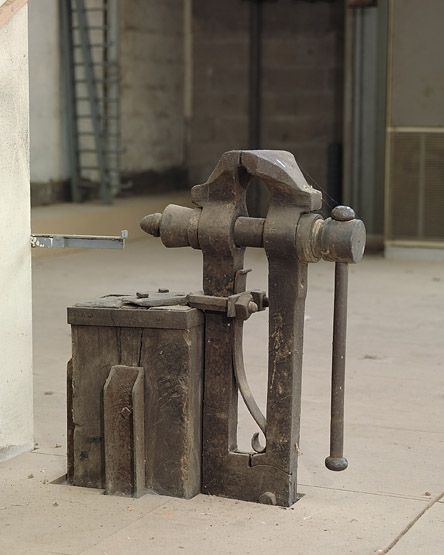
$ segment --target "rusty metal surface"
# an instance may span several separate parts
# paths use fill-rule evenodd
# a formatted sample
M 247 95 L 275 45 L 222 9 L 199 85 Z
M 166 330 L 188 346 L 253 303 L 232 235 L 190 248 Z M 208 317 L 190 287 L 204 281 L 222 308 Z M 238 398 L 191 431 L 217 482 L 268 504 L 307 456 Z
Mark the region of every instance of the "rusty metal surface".
M 146 216 L 140 224 L 143 230 L 161 239 L 166 246 L 190 246 L 201 249 L 203 254 L 203 293 L 188 295 L 188 304 L 205 311 L 205 347 L 202 464 L 202 492 L 251 501 L 288 506 L 297 501 L 297 465 L 299 441 L 304 318 L 308 264 L 322 258 L 338 262 L 341 269 L 362 259 L 365 241 L 365 228 L 348 207 L 340 207 L 325 221 L 313 212 L 321 208 L 321 193 L 308 185 L 293 156 L 285 151 L 229 151 L 222 156 L 216 168 L 204 184 L 193 187 L 191 196 L 198 209 L 190 209 L 169 205 L 164 213 Z M 269 307 L 269 354 L 266 416 L 262 414 L 248 386 L 242 355 L 242 334 L 244 321 L 257 311 Z M 265 249 L 269 266 L 268 293 L 246 291 L 246 271 L 243 267 L 246 246 Z M 238 391 L 240 391 L 250 412 L 266 439 L 265 447 L 260 444 L 258 432 L 252 437 L 252 452 L 244 453 L 237 449 L 237 413 Z M 272 200 L 266 218 L 249 218 L 245 202 L 247 186 L 252 179 L 260 179 L 268 188 Z M 333 456 L 342 454 L 342 428 L 336 424 L 344 416 L 341 402 L 342 366 L 333 362 L 335 419 L 332 423 Z M 345 334 L 345 311 L 335 313 L 337 345 L 334 358 L 345 356 L 345 343 L 341 343 L 341 329 Z M 338 287 L 342 292 L 345 278 L 337 277 Z M 337 294 L 338 304 L 343 303 L 343 294 Z

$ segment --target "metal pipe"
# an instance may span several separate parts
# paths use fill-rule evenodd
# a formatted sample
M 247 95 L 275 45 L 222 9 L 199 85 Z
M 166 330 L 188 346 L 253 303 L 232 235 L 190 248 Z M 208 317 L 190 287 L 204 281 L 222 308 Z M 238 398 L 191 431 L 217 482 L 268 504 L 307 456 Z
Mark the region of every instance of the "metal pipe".
M 59 0 L 59 6 L 61 22 L 61 37 L 63 61 L 63 73 L 65 100 L 66 126 L 66 134 L 69 158 L 70 185 L 71 197 L 72 201 L 76 203 L 80 202 L 82 198 L 81 192 L 79 186 L 80 181 L 79 170 L 79 150 L 78 137 L 77 114 L 77 107 L 73 93 L 75 89 L 74 74 L 73 67 L 74 61 L 72 45 L 73 41 L 72 32 L 72 11 L 71 0 Z
M 333 332 L 332 353 L 332 377 L 331 402 L 330 447 L 330 454 L 325 460 L 325 464 L 328 469 L 334 471 L 346 470 L 349 461 L 343 456 L 344 424 L 344 404 L 346 337 L 347 317 L 348 264 L 341 262 L 335 263 L 335 286 Z
M 261 144 L 261 99 L 262 77 L 262 38 L 263 16 L 263 9 L 262 0 L 252 0 L 250 4 L 250 53 L 249 76 L 249 148 L 254 149 L 260 148 Z
M 262 37 L 263 33 L 263 4 L 264 0 L 250 0 L 249 48 L 249 134 L 248 138 L 249 142 L 248 149 L 260 149 L 262 140 L 262 82 L 263 78 L 262 59 L 263 41 Z M 258 179 L 254 179 L 247 195 L 247 203 L 249 214 L 253 216 L 264 216 L 266 213 L 267 191 L 264 185 Z

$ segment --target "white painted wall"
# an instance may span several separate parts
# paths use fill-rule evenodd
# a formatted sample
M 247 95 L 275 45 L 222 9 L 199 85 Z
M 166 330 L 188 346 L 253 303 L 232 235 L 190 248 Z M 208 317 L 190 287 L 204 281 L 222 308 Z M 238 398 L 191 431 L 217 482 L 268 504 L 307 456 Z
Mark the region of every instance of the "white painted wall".
M 29 0 L 29 60 L 30 82 L 30 109 L 31 181 L 38 182 L 56 181 L 68 178 L 68 158 L 66 150 L 66 137 L 63 125 L 64 104 L 63 99 L 63 84 L 61 78 L 61 59 L 59 13 L 59 4 L 57 0 Z
M 31 286 L 30 217 L 29 157 L 28 124 L 29 109 L 28 102 L 28 65 L 27 10 L 26 5 L 4 26 L 0 28 L 0 219 L 2 230 L 0 234 L 0 460 L 33 447 L 32 405 Z

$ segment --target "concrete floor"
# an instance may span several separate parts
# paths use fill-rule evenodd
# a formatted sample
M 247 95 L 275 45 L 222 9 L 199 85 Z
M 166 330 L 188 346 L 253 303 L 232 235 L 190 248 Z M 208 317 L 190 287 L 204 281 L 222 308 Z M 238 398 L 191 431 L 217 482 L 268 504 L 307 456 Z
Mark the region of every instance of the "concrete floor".
M 403 555 L 416 553 L 439 554 L 444 552 L 444 498 L 437 499 L 444 489 L 444 370 L 443 366 L 444 264 L 387 261 L 381 258 L 367 257 L 362 264 L 351 268 L 346 403 L 346 452 L 350 466 L 344 473 L 330 473 L 323 464 L 328 448 L 330 360 L 333 266 L 324 262 L 311 266 L 307 310 L 299 483 L 304 497 L 290 510 L 200 495 L 189 501 L 148 495 L 136 500 L 102 495 L 100 491 L 53 484 L 66 471 L 65 405 L 66 362 L 70 356 L 70 330 L 66 323 L 66 305 L 111 292 L 133 292 L 162 286 L 182 290 L 200 289 L 200 253 L 191 249 L 167 250 L 154 238 L 130 242 L 124 251 L 92 251 L 54 257 L 34 258 L 35 451 L 0 464 L 0 554 L 23 554 L 259 553 L 308 554 L 371 554 L 385 549 L 401 535 L 390 553 Z M 245 345 L 247 370 L 253 391 L 261 405 L 265 404 L 267 315 L 260 312 L 247 322 Z M 249 277 L 249 287 L 266 287 L 266 262 L 261 252 L 250 250 L 245 267 L 254 268 Z M 255 426 L 248 414 L 241 408 L 239 430 L 240 446 L 247 447 Z M 404 535 L 404 531 L 425 508 L 425 512 Z

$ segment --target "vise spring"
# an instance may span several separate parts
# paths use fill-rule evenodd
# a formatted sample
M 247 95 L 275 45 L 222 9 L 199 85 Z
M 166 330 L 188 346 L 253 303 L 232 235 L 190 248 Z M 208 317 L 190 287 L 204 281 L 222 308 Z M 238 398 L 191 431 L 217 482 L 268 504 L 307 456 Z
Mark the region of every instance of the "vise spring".
M 299 448 L 303 340 L 308 264 L 322 259 L 336 263 L 333 337 L 330 453 L 324 462 L 329 470 L 339 471 L 348 467 L 343 452 L 344 398 L 348 263 L 360 262 L 365 246 L 365 227 L 349 207 L 337 206 L 325 221 L 316 211 L 321 208 L 322 194 L 307 183 L 292 154 L 283 150 L 226 151 L 206 182 L 192 187 L 191 194 L 195 209 L 169 205 L 162 213 L 147 215 L 140 224 L 144 231 L 161 239 L 166 247 L 191 247 L 203 251 L 203 294 L 189 295 L 189 305 L 205 311 L 204 378 L 202 429 L 202 472 L 201 491 L 208 494 L 290 507 L 297 499 L 297 467 Z M 269 308 L 269 353 L 266 415 L 262 414 L 248 385 L 242 355 L 243 322 L 252 314 Z M 265 248 L 269 267 L 268 292 L 246 291 L 246 271 L 243 266 L 245 247 Z M 240 452 L 237 447 L 237 410 L 239 390 L 255 422 L 266 438 L 266 444 L 261 446 L 258 433 L 252 437 L 252 453 Z M 269 189 L 271 200 L 266 218 L 249 218 L 246 206 L 246 191 L 251 178 L 259 178 Z

